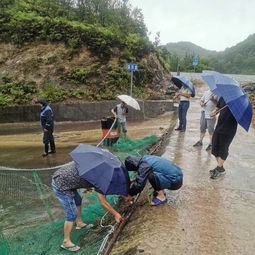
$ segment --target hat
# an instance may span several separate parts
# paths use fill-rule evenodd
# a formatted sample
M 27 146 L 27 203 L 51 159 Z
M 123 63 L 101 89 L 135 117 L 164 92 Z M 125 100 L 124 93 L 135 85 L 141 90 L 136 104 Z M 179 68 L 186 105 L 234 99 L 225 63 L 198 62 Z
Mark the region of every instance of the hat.
M 47 104 L 47 102 L 44 98 L 40 98 L 35 102 L 38 103 L 39 103 L 43 105 L 44 106 L 48 105 Z

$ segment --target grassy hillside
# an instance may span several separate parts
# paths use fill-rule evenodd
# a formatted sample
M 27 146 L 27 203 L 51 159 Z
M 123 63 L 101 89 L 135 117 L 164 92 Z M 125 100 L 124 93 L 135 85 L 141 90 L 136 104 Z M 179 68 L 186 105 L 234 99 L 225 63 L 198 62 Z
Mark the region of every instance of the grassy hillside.
M 143 22 L 143 16 L 139 9 L 132 9 L 128 1 L 108 0 L 89 1 L 81 0 L 77 2 L 68 0 L 3 0 L 0 4 L 0 105 L 21 104 L 33 103 L 37 97 L 45 97 L 51 102 L 82 100 L 106 100 L 116 98 L 117 94 L 128 93 L 130 84 L 130 72 L 126 70 L 126 64 L 131 62 L 139 64 L 139 71 L 134 73 L 134 95 L 140 97 L 147 97 L 160 96 L 160 89 L 167 73 L 159 61 L 154 48 L 146 36 L 147 29 Z

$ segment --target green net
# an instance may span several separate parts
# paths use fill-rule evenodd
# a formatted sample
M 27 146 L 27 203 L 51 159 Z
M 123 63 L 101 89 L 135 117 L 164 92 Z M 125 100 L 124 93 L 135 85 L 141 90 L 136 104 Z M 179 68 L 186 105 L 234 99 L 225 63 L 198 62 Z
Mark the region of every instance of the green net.
M 51 176 L 57 169 L 37 170 L 33 171 L 15 170 L 4 170 L 0 168 L 0 255 L 56 255 L 73 253 L 61 250 L 60 245 L 63 239 L 63 234 L 64 212 L 51 190 Z M 87 255 L 99 254 L 98 251 L 103 241 L 109 232 L 109 227 L 101 228 L 99 222 L 105 214 L 105 210 L 101 207 L 96 192 L 90 193 L 81 193 L 83 200 L 83 205 L 82 216 L 85 223 L 94 225 L 95 227 L 72 231 L 72 240 L 81 246 L 81 250 L 75 253 L 78 254 Z M 149 152 L 145 150 L 157 141 L 157 137 L 153 136 L 142 139 L 133 141 L 133 140 L 122 138 L 111 148 L 112 152 L 118 156 L 123 160 L 128 155 L 143 155 Z M 117 196 L 107 196 L 107 200 L 115 207 L 118 207 Z M 106 225 L 115 224 L 113 219 L 110 215 L 105 217 Z

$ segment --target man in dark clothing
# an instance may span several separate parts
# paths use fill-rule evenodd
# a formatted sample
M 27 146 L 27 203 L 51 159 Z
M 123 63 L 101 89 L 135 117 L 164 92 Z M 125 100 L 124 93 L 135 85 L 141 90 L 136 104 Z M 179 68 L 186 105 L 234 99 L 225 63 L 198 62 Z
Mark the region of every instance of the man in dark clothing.
M 53 174 L 52 181 L 52 188 L 57 198 L 63 207 L 65 211 L 64 235 L 64 239 L 61 248 L 73 252 L 77 251 L 81 248 L 74 244 L 71 240 L 71 232 L 73 227 L 73 223 L 76 222 L 76 229 L 81 229 L 86 227 L 88 225 L 83 222 L 81 212 L 82 199 L 80 195 L 77 190 L 82 188 L 88 190 L 89 190 L 94 186 L 84 179 L 80 177 L 76 166 L 75 162 L 71 162 L 71 163 L 67 165 L 62 167 Z M 95 189 L 98 193 L 98 197 L 101 204 L 104 208 L 114 216 L 116 222 L 118 223 L 123 220 L 120 214 L 115 210 L 111 206 L 106 199 L 105 195 L 99 190 Z
M 42 98 L 37 100 L 37 103 L 39 103 L 41 107 L 40 116 L 41 128 L 42 126 L 43 132 L 43 142 L 45 147 L 44 149 L 44 153 L 41 155 L 44 157 L 50 154 L 56 153 L 54 138 L 53 134 L 54 128 L 54 123 L 53 112 L 51 108 L 47 103 L 45 99 Z M 49 143 L 50 145 L 51 151 L 49 151 Z
M 237 122 L 230 110 L 226 104 L 223 98 L 221 97 L 218 102 L 216 106 L 216 108 L 211 114 L 212 117 L 216 115 L 219 111 L 220 113 L 216 127 L 212 138 L 212 153 L 215 157 L 217 162 L 217 167 L 212 170 L 210 170 L 210 178 L 215 179 L 219 177 L 224 174 L 225 174 L 225 170 L 223 166 L 224 163 L 228 156 L 228 153 L 229 147 L 236 133 L 237 129 Z
M 151 204 L 155 206 L 166 203 L 167 201 L 164 189 L 175 190 L 179 189 L 182 185 L 183 179 L 183 175 L 181 169 L 170 161 L 160 157 L 150 155 L 146 155 L 141 157 L 128 156 L 125 161 L 125 165 L 128 171 L 136 171 L 137 175 L 135 179 L 132 183 L 130 187 L 129 194 L 125 199 L 129 202 L 133 196 L 141 192 L 144 188 L 148 179 L 154 190 L 154 197 Z

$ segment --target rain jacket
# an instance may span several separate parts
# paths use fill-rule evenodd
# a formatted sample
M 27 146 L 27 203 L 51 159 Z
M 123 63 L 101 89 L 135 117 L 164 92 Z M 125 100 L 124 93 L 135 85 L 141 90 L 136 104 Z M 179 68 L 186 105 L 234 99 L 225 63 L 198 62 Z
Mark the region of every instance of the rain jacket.
M 133 196 L 141 192 L 144 188 L 146 184 L 147 178 L 152 171 L 158 179 L 160 184 L 161 189 L 171 189 L 171 185 L 176 183 L 182 180 L 183 176 L 181 169 L 170 161 L 160 157 L 150 155 L 146 155 L 142 157 L 137 157 L 129 156 L 125 161 L 126 168 L 130 171 L 137 171 L 137 176 L 135 180 L 130 187 L 129 194 Z
M 37 102 L 43 105 L 40 112 L 40 119 L 41 125 L 43 129 L 47 129 L 49 131 L 53 131 L 54 127 L 54 125 L 53 112 L 51 108 L 47 103 L 45 99 L 38 99 L 38 101 Z

